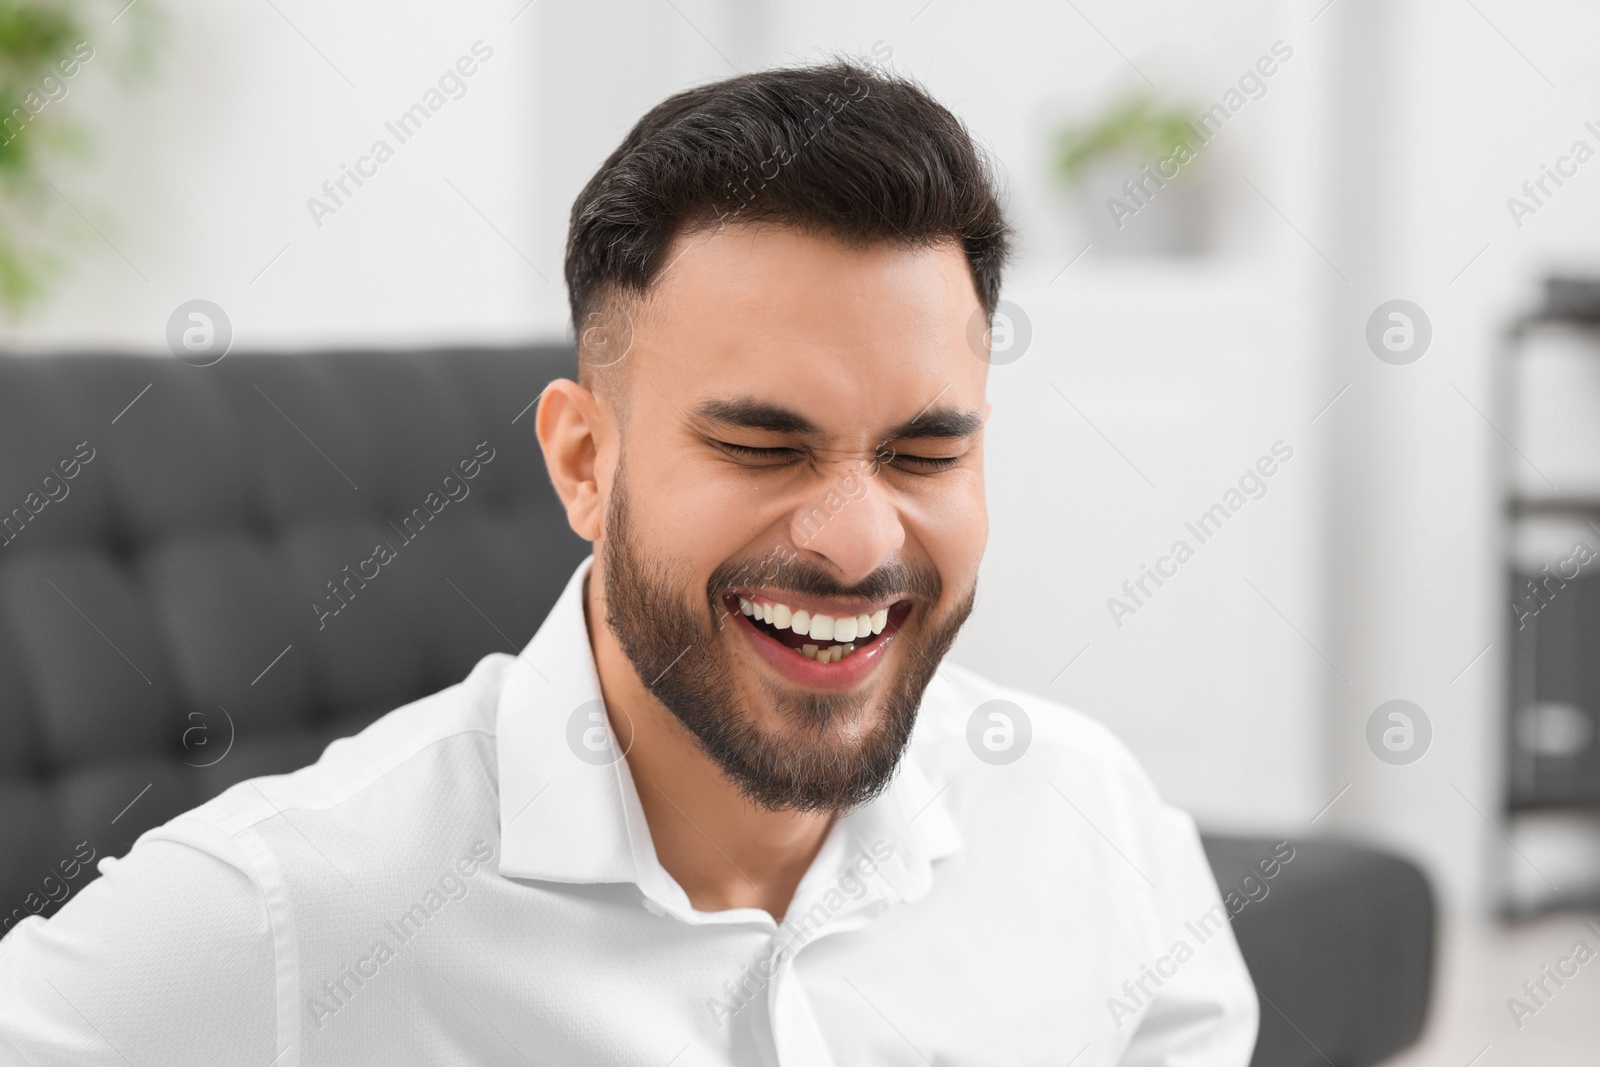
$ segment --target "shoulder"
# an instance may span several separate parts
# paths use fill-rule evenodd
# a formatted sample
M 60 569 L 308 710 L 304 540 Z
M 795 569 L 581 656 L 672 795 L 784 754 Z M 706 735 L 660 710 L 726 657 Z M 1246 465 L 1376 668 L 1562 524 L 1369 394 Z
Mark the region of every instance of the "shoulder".
M 338 929 L 347 915 L 329 901 L 382 902 L 412 885 L 400 872 L 422 864 L 430 871 L 465 848 L 462 835 L 492 836 L 497 800 L 494 737 L 501 690 L 517 659 L 496 654 L 481 661 L 464 681 L 387 714 L 358 734 L 331 743 L 316 763 L 290 773 L 246 779 L 211 800 L 142 834 L 125 857 L 100 861 L 101 875 L 50 919 L 25 919 L 0 942 L 0 1063 L 8 1043 L 17 1049 L 73 1048 L 73 1062 L 99 1062 L 97 1036 L 81 1028 L 60 997 L 122 1013 L 128 1025 L 110 1038 L 136 1051 L 162 1039 L 163 1063 L 217 1063 L 220 1049 L 271 1059 L 277 1019 L 296 1007 L 277 979 L 313 938 Z M 188 1018 L 195 1003 L 208 1004 L 203 1020 Z M 59 990 L 33 978 L 48 970 Z
M 409 806 L 428 806 L 438 790 L 458 784 L 463 774 L 480 771 L 492 779 L 495 773 L 493 749 L 498 704 L 506 674 L 517 663 L 515 657 L 495 653 L 479 661 L 467 678 L 452 686 L 391 711 L 355 735 L 331 742 L 315 763 L 288 773 L 247 779 L 143 836 L 179 840 L 204 848 L 203 840 L 238 839 L 265 821 L 279 817 L 286 810 L 326 812 L 348 803 L 369 803 L 380 797 L 392 816 Z
M 102 859 L 100 877 L 89 883 L 52 918 L 28 917 L 0 941 L 0 1064 L 8 1046 L 32 1063 L 120 1063 L 122 1054 L 139 1061 L 181 1065 L 215 1063 L 235 1056 L 271 1060 L 276 1034 L 275 952 L 268 909 L 258 887 L 233 864 L 228 841 L 217 839 L 203 851 L 174 841 L 142 840 L 123 860 Z
M 939 766 L 951 778 L 980 770 L 986 765 L 1005 765 L 1010 752 L 1018 752 L 1010 764 L 1082 785 L 1091 781 L 1135 792 L 1149 800 L 1158 800 L 1153 783 L 1128 746 L 1102 723 L 1087 714 L 1048 697 L 996 682 L 946 659 L 928 688 L 912 747 L 925 766 Z M 982 753 L 995 753 L 986 760 Z
M 1031 872 L 1050 894 L 1060 891 L 1059 871 L 1078 871 L 1078 885 L 1093 884 L 1093 904 L 1107 917 L 1116 914 L 1146 949 L 1160 944 L 1174 919 L 1201 913 L 1216 901 L 1216 887 L 1194 821 L 1187 813 L 1165 801 L 1131 749 L 1104 724 L 1053 699 L 992 681 L 947 660 L 927 691 L 912 750 L 923 776 L 943 789 L 940 801 L 966 840 L 983 843 L 987 860 L 1016 884 L 1018 872 Z

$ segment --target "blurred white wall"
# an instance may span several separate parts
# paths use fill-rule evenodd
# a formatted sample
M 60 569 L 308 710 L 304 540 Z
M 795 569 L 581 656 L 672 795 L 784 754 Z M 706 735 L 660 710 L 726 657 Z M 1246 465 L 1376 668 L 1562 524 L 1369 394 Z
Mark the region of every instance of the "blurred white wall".
M 1334 657 L 1359 684 L 1336 688 L 1328 727 L 1336 784 L 1354 783 L 1329 818 L 1427 856 L 1456 903 L 1488 904 L 1505 878 L 1534 875 L 1502 836 L 1504 694 L 1509 613 L 1503 578 L 1503 481 L 1521 460 L 1507 442 L 1514 435 L 1498 346 L 1508 319 L 1538 303 L 1537 281 L 1552 269 L 1595 270 L 1600 249 L 1600 168 L 1588 166 L 1519 227 L 1506 203 L 1581 136 L 1600 149 L 1583 122 L 1600 116 L 1600 84 L 1585 45 L 1600 27 L 1600 11 L 1580 3 L 1424 2 L 1392 5 L 1345 0 L 1326 14 L 1337 60 L 1327 69 L 1328 135 L 1319 144 L 1325 189 L 1317 239 L 1351 279 L 1350 286 L 1331 286 L 1323 319 L 1323 356 L 1335 378 L 1353 385 L 1329 419 L 1336 461 L 1328 510 Z M 1424 706 L 1434 725 L 1433 748 L 1414 765 L 1392 768 L 1369 758 L 1361 728 L 1376 703 L 1397 696 Z M 1398 296 L 1424 307 L 1433 324 L 1433 346 L 1417 364 L 1390 367 L 1373 359 L 1360 338 L 1366 318 L 1378 303 Z
M 225 6 L 165 0 L 168 32 L 158 86 L 127 95 L 92 69 L 68 103 L 101 131 L 98 167 L 58 175 L 62 190 L 105 234 L 84 230 L 76 270 L 43 309 L 3 330 L 10 346 L 161 350 L 166 317 L 179 302 L 204 296 L 229 311 L 240 348 L 517 341 L 565 332 L 561 258 L 570 200 L 639 114 L 670 91 L 741 70 L 847 52 L 916 76 L 960 114 L 1000 162 L 1021 247 L 1005 293 L 1031 320 L 1030 349 L 991 374 L 991 542 L 979 605 L 956 658 L 1101 717 L 1134 746 L 1167 795 L 1215 827 L 1307 834 L 1334 828 L 1386 841 L 1426 861 L 1454 905 L 1485 905 L 1501 862 L 1499 714 L 1504 675 L 1498 479 L 1508 461 L 1491 347 L 1507 316 L 1533 300 L 1532 283 L 1553 262 L 1593 266 L 1600 213 L 1600 161 L 1518 229 L 1504 202 L 1600 116 L 1600 80 L 1585 53 L 1600 13 L 1573 3 L 1344 0 L 1116 3 L 722 0 L 319 5 L 291 0 Z M 1049 132 L 1131 85 L 1212 103 L 1279 40 L 1294 53 L 1206 152 L 1224 236 L 1209 259 L 1119 259 L 1089 250 L 1049 172 Z M 318 228 L 306 205 L 479 39 L 494 50 L 467 87 Z M 1363 339 L 1371 309 L 1396 296 L 1421 304 L 1433 322 L 1432 349 L 1409 367 L 1378 362 Z M 1367 716 L 1392 697 L 1418 702 L 1434 724 L 1432 749 L 1409 767 L 1380 763 L 1364 741 Z M 1204 546 L 1183 529 L 1280 440 L 1294 457 Z M 1183 537 L 1197 552 L 1119 627 L 1106 604 Z
M 84 170 L 58 165 L 51 179 L 94 227 L 78 226 L 75 270 L 39 313 L 5 331 L 11 344 L 163 350 L 166 316 L 184 300 L 208 298 L 228 312 L 240 347 L 289 347 L 518 340 L 560 327 L 560 247 L 535 244 L 539 142 L 534 92 L 540 63 L 532 9 L 511 22 L 521 4 L 316 4 L 295 0 L 222 5 L 191 0 L 162 0 L 163 26 L 155 83 L 129 92 L 110 77 L 110 48 L 87 67 L 65 104 L 94 132 L 96 165 Z M 480 41 L 492 53 L 405 144 L 386 129 Z M 318 225 L 307 203 L 364 156 L 382 138 L 395 152 L 366 182 Z

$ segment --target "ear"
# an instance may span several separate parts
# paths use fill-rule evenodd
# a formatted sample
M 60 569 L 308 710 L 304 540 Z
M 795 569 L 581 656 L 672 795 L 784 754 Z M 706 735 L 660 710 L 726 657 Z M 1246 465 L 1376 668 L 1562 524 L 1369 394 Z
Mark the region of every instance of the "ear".
M 592 542 L 601 536 L 604 517 L 597 468 L 601 442 L 604 438 L 606 417 L 592 392 L 572 380 L 558 379 L 551 382 L 542 393 L 535 421 L 535 429 L 552 483 L 565 508 L 570 526 L 581 537 Z

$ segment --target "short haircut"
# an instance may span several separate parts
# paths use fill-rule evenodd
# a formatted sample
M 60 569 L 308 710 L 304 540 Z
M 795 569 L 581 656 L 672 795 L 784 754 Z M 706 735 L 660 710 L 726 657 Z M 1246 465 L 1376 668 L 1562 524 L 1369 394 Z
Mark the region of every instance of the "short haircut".
M 1010 238 L 990 167 L 961 122 L 912 80 L 844 60 L 771 70 L 737 76 L 675 94 L 644 115 L 581 191 L 572 208 L 564 271 L 583 370 L 586 322 L 620 295 L 646 296 L 664 268 L 670 248 L 680 235 L 727 222 L 778 223 L 862 246 L 883 242 L 918 248 L 953 239 L 963 248 L 978 297 L 986 313 L 994 312 Z

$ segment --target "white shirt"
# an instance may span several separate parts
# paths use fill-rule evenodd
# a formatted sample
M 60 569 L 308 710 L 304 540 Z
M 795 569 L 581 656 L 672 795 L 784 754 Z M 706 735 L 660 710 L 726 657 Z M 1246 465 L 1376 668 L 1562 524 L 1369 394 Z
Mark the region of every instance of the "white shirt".
M 394 711 L 295 773 L 249 780 L 144 835 L 52 919 L 25 918 L 0 943 L 0 1063 L 284 1067 L 367 1064 L 756 1065 L 1151 1065 L 1245 1067 L 1254 1044 L 1258 1005 L 1191 819 L 1164 804 L 1124 746 L 1088 717 L 945 662 L 927 689 L 910 751 L 886 793 L 834 823 L 781 925 L 762 909 L 699 912 L 658 861 L 631 776 L 604 728 L 582 602 L 586 561 L 521 656 L 488 655 L 462 683 Z

